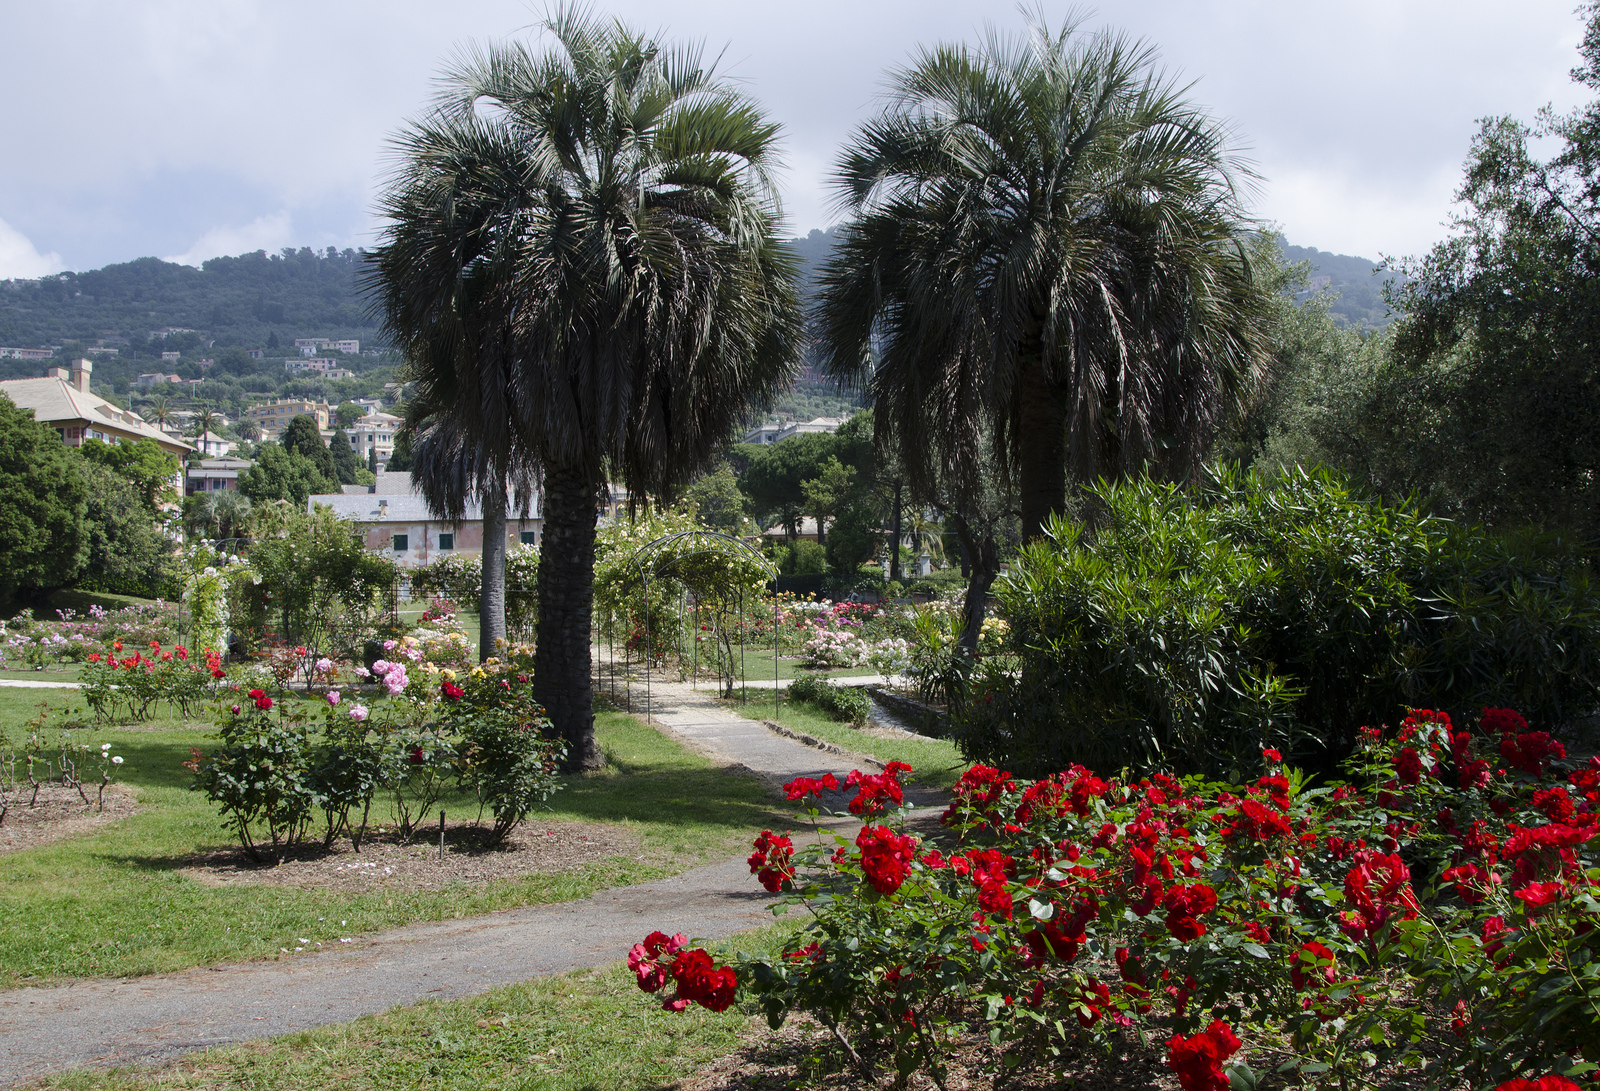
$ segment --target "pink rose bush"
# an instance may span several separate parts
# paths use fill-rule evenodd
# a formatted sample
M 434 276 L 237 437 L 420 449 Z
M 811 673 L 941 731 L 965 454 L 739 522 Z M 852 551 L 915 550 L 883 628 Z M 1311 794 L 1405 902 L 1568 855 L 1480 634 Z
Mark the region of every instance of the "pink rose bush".
M 1104 778 L 1079 766 L 1034 782 L 977 764 L 960 777 L 937 844 L 907 827 L 901 764 L 877 774 L 792 782 L 785 793 L 815 822 L 822 790 L 855 789 L 840 814 L 864 821 L 852 836 L 821 831 L 805 846 L 764 830 L 749 865 L 764 887 L 811 913 L 792 950 L 773 958 L 696 952 L 686 966 L 682 937 L 651 936 L 628 960 L 647 992 L 680 982 L 671 1007 L 740 996 L 778 1027 L 791 1011 L 808 1011 L 827 1027 L 869 1079 L 881 1064 L 903 1074 L 921 1069 L 940 1081 L 952 1043 L 981 1029 L 1009 1071 L 1076 1049 L 1112 1049 L 1128 1035 L 1165 1043 L 1166 1062 L 1185 1091 L 1255 1086 L 1264 1078 L 1317 1087 L 1366 1087 L 1379 1076 L 1419 1087 L 1553 1088 L 1587 1086 L 1600 1054 L 1600 759 L 1569 761 L 1562 743 L 1507 710 L 1487 710 L 1474 728 L 1457 728 L 1446 713 L 1416 709 L 1395 729 L 1364 729 L 1342 782 L 1315 783 L 1268 750 L 1255 780 L 1225 785 L 1186 777 Z

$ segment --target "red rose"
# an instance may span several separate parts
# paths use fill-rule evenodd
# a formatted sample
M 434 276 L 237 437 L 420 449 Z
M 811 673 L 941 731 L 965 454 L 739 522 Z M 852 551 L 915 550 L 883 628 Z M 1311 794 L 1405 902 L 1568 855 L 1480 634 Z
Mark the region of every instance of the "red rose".
M 1317 979 L 1330 986 L 1336 982 L 1335 956 L 1331 949 L 1316 941 L 1309 941 L 1291 955 L 1290 961 L 1292 985 L 1298 991 L 1303 991 Z
M 1185 886 L 1180 884 L 1170 887 L 1163 896 L 1162 905 L 1167 911 L 1166 925 L 1173 936 L 1183 943 L 1191 942 L 1206 934 L 1206 926 L 1198 918 L 1214 909 L 1218 903 L 1214 889 L 1204 883 Z
M 1422 766 L 1420 756 L 1416 750 L 1410 747 L 1404 747 L 1393 760 L 1399 779 L 1408 786 L 1414 786 L 1418 784 L 1421 776 Z
M 1534 1080 L 1514 1079 L 1500 1084 L 1494 1091 L 1582 1091 L 1579 1085 L 1561 1075 L 1551 1073 Z
M 1513 892 L 1513 896 L 1523 901 L 1530 915 L 1549 906 L 1559 899 L 1564 892 L 1564 885 L 1559 882 L 1548 882 L 1528 885 Z
M 755 852 L 747 860 L 751 874 L 757 875 L 763 887 L 769 892 L 776 893 L 781 891 L 783 884 L 794 879 L 796 874 L 792 861 L 793 843 L 788 836 L 774 834 L 769 830 L 763 830 L 754 841 Z
M 465 694 L 465 689 L 449 681 L 444 681 L 441 688 L 443 696 L 447 699 L 454 701 L 462 698 Z
M 855 842 L 861 850 L 861 866 L 873 888 L 881 895 L 894 894 L 909 875 L 911 864 L 915 857 L 915 840 L 908 836 L 895 834 L 887 826 L 863 827 Z
M 1480 726 L 1485 733 L 1521 733 L 1527 730 L 1527 721 L 1516 711 L 1509 709 L 1492 709 L 1485 707 L 1482 711 Z
M 784 785 L 786 797 L 789 801 L 798 801 L 812 795 L 820 796 L 822 790 L 837 791 L 841 785 L 833 773 L 827 773 L 820 780 L 806 777 L 798 777 Z
M 1176 1035 L 1169 1040 L 1169 1056 L 1167 1064 L 1176 1074 L 1184 1091 L 1222 1091 L 1229 1086 L 1228 1077 L 1222 1073 L 1222 1063 L 1236 1051 L 1242 1043 L 1227 1023 L 1216 1019 L 1206 1030 L 1188 1038 Z
M 658 930 L 649 934 L 642 943 L 636 945 L 630 950 L 627 961 L 630 970 L 635 973 L 638 986 L 647 993 L 653 993 L 665 986 L 669 971 L 667 960 L 675 956 L 687 941 L 687 937 L 682 933 L 669 937 Z

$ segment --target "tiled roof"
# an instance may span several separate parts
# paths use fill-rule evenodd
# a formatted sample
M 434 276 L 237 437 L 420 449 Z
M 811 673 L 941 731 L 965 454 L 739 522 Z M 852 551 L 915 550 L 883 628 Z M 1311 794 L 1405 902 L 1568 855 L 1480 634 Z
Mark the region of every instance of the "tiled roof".
M 121 409 L 97 395 L 79 390 L 69 382 L 55 377 L 34 378 L 0 381 L 0 391 L 21 408 L 32 409 L 36 421 L 53 424 L 80 420 L 137 438 L 149 438 L 167 450 L 189 451 L 195 448 L 183 440 L 172 437 L 128 410 Z

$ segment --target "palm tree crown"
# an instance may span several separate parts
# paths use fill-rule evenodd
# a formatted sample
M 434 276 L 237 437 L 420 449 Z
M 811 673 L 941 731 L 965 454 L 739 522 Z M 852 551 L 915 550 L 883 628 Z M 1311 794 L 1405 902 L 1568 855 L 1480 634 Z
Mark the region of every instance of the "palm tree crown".
M 1151 48 L 1115 34 L 1080 35 L 1069 25 L 1055 33 L 1036 21 L 1023 41 L 991 35 L 979 49 L 945 46 L 920 52 L 911 66 L 893 74 L 885 110 L 860 130 L 842 155 L 835 181 L 850 218 L 823 278 L 818 331 L 823 367 L 836 377 L 868 385 L 880 428 L 928 458 L 908 460 L 925 496 L 939 480 L 975 473 L 977 444 L 989 444 L 1020 485 L 1024 532 L 1031 537 L 1064 502 L 1068 470 L 1082 479 L 1143 469 L 1182 477 L 1200 459 L 1217 423 L 1265 365 L 1265 309 L 1247 256 L 1240 187 L 1250 174 L 1229 149 L 1228 134 L 1157 70 Z
M 521 458 L 539 468 L 544 492 L 537 686 L 557 728 L 579 749 L 575 764 L 593 762 L 588 637 L 596 500 L 609 479 L 640 493 L 668 494 L 705 464 L 731 428 L 790 379 L 798 353 L 799 321 L 792 260 L 777 240 L 778 211 L 772 181 L 777 130 L 747 97 L 718 78 L 694 49 L 666 47 L 616 24 L 564 9 L 546 23 L 550 49 L 498 46 L 468 53 L 447 72 L 434 110 L 400 137 L 401 167 L 381 206 L 391 223 L 372 270 L 387 324 L 406 352 L 417 386 L 414 419 L 451 420 L 454 434 L 471 437 L 477 453 L 439 461 L 501 487 Z

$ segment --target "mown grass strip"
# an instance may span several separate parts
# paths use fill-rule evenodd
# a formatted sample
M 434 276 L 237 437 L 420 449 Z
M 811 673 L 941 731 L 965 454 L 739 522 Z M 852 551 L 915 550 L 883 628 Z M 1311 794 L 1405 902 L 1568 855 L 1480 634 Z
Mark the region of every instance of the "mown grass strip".
M 133 788 L 142 812 L 88 834 L 0 856 L 0 988 L 64 978 L 138 975 L 274 955 L 300 937 L 323 942 L 422 921 L 467 917 L 506 908 L 581 898 L 606 887 L 648 881 L 744 850 L 755 832 L 782 819 L 767 788 L 754 778 L 730 774 L 623 713 L 597 713 L 597 732 L 610 764 L 604 771 L 567 781 L 542 817 L 557 820 L 618 823 L 627 826 L 648 852 L 646 862 L 618 856 L 571 871 L 431 890 L 372 890 L 358 893 L 264 885 L 206 886 L 181 873 L 197 856 L 232 846 L 211 804 L 186 788 L 190 775 L 180 767 L 192 747 L 212 746 L 208 726 L 167 721 L 91 732 L 87 741 L 109 741 L 125 759 L 119 778 Z M 13 735 L 40 700 L 40 691 L 0 691 L 0 718 Z M 464 812 L 472 809 L 462 800 L 444 804 Z
M 665 1013 L 654 1000 L 640 993 L 625 965 L 615 964 L 595 971 L 580 971 L 495 989 L 465 1000 L 425 1003 L 310 1031 L 194 1053 L 162 1069 L 131 1067 L 103 1073 L 81 1070 L 48 1078 L 40 1086 L 61 1091 L 220 1091 L 233 1088 L 362 1091 L 421 1088 L 440 1091 L 614 1091 L 666 1087 L 732 1050 L 758 1030 L 753 1012 L 734 1009 L 718 1015 L 697 1007 L 681 1014 Z M 777 925 L 738 937 L 734 945 L 752 953 L 777 951 L 790 932 Z

